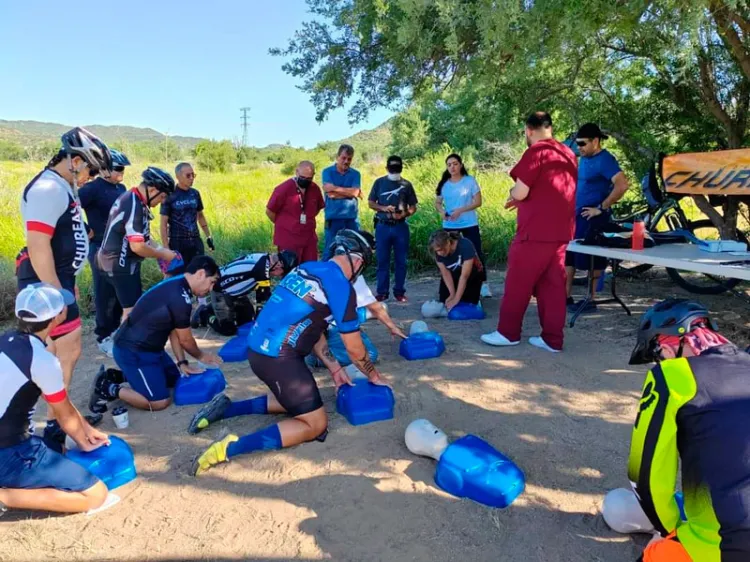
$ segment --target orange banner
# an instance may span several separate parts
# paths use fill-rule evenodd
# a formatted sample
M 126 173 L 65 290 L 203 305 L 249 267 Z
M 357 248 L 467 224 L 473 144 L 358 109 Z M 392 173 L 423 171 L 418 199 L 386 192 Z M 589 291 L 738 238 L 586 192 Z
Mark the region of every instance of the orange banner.
M 750 195 L 750 149 L 740 149 L 703 153 L 693 153 L 679 154 L 666 157 L 663 162 L 663 177 L 665 185 L 667 191 L 672 193 L 714 195 Z

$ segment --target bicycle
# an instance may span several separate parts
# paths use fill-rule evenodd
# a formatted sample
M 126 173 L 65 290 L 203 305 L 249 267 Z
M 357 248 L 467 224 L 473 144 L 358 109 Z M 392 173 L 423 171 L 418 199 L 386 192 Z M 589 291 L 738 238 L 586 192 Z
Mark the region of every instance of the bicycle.
M 644 220 L 647 231 L 658 238 L 667 239 L 669 233 L 674 233 L 673 242 L 686 242 L 683 233 L 687 232 L 702 240 L 717 240 L 721 237 L 718 229 L 708 218 L 691 221 L 679 203 L 680 197 L 674 197 L 662 190 L 657 179 L 656 169 L 653 165 L 651 171 L 641 180 L 641 187 L 646 203 L 627 216 L 613 218 L 612 222 L 626 228 L 632 228 L 632 222 L 638 218 Z M 742 280 L 705 274 L 699 274 L 666 267 L 667 273 L 672 281 L 689 292 L 705 295 L 718 295 L 737 286 Z M 621 262 L 619 266 L 619 274 L 633 277 L 642 274 L 654 266 L 649 264 L 639 264 L 631 262 Z M 748 238 L 741 230 L 736 229 L 736 240 L 748 244 Z

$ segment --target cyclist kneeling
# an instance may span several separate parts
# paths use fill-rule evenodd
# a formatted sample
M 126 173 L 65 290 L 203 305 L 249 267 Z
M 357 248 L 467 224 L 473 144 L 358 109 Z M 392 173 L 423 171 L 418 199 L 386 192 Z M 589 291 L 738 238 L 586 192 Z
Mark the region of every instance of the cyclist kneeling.
M 277 253 L 253 253 L 240 257 L 220 268 L 220 280 L 211 292 L 211 305 L 200 305 L 193 314 L 192 328 L 208 325 L 219 334 L 227 336 L 235 335 L 238 327 L 255 319 L 257 306 L 266 302 L 271 296 L 271 278 L 281 278 L 288 274 L 299 263 L 294 252 L 285 250 Z M 255 293 L 255 307 L 249 297 Z
M 185 352 L 205 364 L 216 366 L 222 362 L 218 356 L 200 349 L 195 341 L 190 326 L 193 296 L 202 297 L 209 293 L 219 277 L 219 269 L 214 260 L 207 256 L 198 256 L 187 265 L 184 276 L 170 278 L 154 286 L 139 299 L 128 318 L 124 320 L 114 337 L 113 356 L 130 388 L 125 387 L 113 376 L 114 370 L 103 371 L 96 378 L 89 405 L 93 411 L 106 411 L 106 403 L 119 398 L 135 408 L 154 411 L 166 409 L 171 403 L 170 390 L 180 377 L 201 373 L 201 369 L 191 367 L 186 359 Z M 176 365 L 164 349 L 169 340 L 177 361 Z
M 253 371 L 273 393 L 242 401 L 232 401 L 222 393 L 197 413 L 190 424 L 189 433 L 196 433 L 216 421 L 242 415 L 285 413 L 291 417 L 247 436 L 230 435 L 214 443 L 200 455 L 193 466 L 193 475 L 201 474 L 213 466 L 241 454 L 262 450 L 279 449 L 314 440 L 323 440 L 327 433 L 328 418 L 315 380 L 304 359 L 313 349 L 329 370 L 336 387 L 352 382 L 328 347 L 324 334 L 329 316 L 333 315 L 347 351 L 355 366 L 374 384 L 385 384 L 369 357 L 360 335 L 355 293 L 352 285 L 372 261 L 374 240 L 371 234 L 345 229 L 338 232 L 329 250 L 332 259 L 324 262 L 305 262 L 285 277 L 259 315 L 249 335 L 249 361 Z
M 628 474 L 645 514 L 663 538 L 649 544 L 640 560 L 647 562 L 750 561 L 750 458 L 746 453 L 750 448 L 750 356 L 737 348 L 717 332 L 707 310 L 700 304 L 683 300 L 669 299 L 652 307 L 642 318 L 638 335 L 638 342 L 631 356 L 630 364 L 657 362 L 647 375 L 633 432 L 629 461 Z M 681 521 L 679 509 L 674 499 L 678 464 L 681 465 L 686 522 Z

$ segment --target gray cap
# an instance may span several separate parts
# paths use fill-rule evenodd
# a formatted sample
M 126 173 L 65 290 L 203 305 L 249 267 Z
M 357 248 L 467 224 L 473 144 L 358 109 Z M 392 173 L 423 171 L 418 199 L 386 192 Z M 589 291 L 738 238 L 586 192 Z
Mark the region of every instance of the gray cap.
M 43 283 L 37 283 L 28 286 L 21 290 L 15 300 L 15 314 L 18 318 L 32 322 L 42 322 L 56 317 L 65 307 L 75 303 L 75 297 L 71 292 L 64 289 L 59 289 L 49 284 Z

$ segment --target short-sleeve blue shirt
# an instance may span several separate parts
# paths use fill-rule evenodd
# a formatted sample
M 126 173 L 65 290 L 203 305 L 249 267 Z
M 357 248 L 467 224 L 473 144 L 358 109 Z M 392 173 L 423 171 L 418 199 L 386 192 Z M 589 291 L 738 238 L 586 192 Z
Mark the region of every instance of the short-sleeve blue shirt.
M 326 193 L 325 198 L 325 220 L 338 219 L 356 219 L 358 215 L 358 198 L 344 199 L 330 199 Z M 346 173 L 342 174 L 338 171 L 335 164 L 322 170 L 322 180 L 323 184 L 330 183 L 337 187 L 350 188 L 357 189 L 361 187 L 361 177 L 360 172 L 353 168 L 349 168 Z
M 581 157 L 578 166 L 578 180 L 576 194 L 576 209 L 579 210 L 584 207 L 595 207 L 599 205 L 609 196 L 613 188 L 612 179 L 622 170 L 614 156 L 606 150 L 602 150 L 597 154 L 590 157 Z

